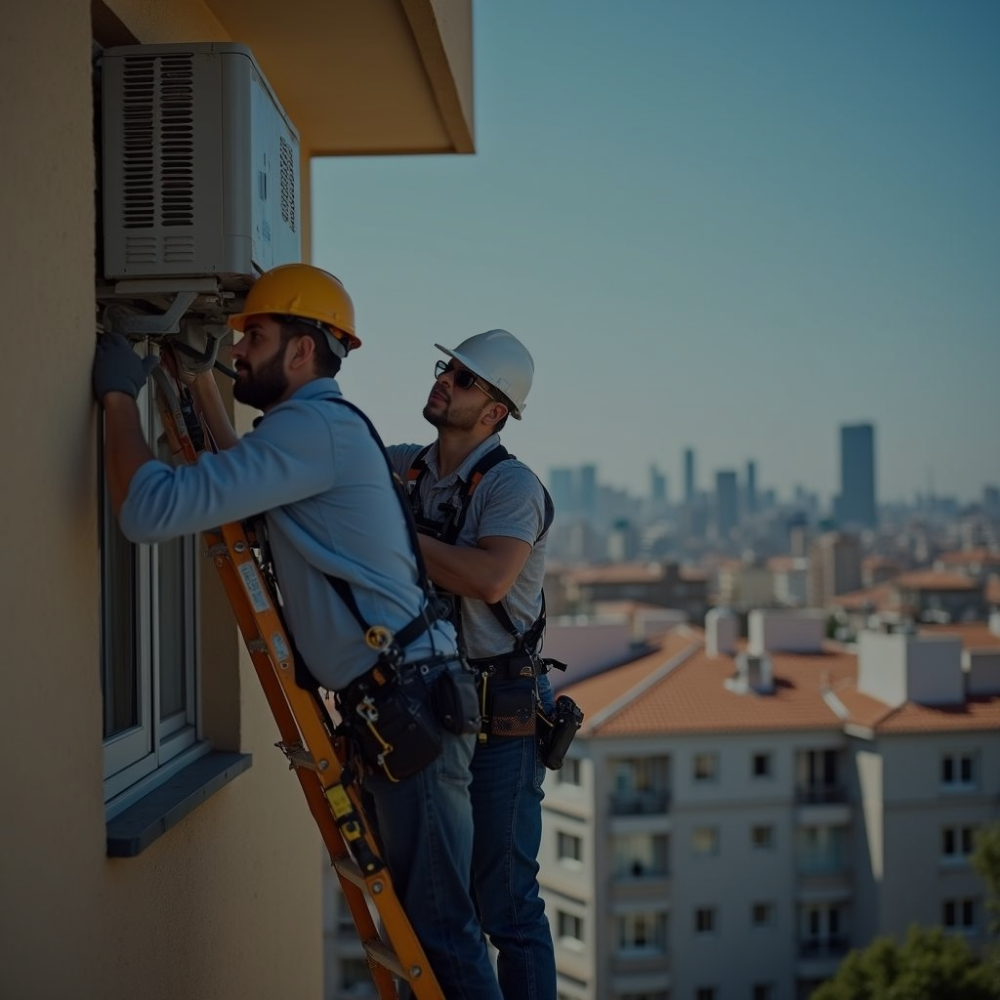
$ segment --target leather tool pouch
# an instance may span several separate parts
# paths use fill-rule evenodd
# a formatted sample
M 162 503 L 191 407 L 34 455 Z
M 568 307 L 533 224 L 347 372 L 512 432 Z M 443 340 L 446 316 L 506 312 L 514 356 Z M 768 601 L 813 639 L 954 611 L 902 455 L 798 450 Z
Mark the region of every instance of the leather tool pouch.
M 488 678 L 484 678 L 487 688 L 488 716 L 484 719 L 483 732 L 492 737 L 518 737 L 533 736 L 537 733 L 535 717 L 537 698 L 533 682 L 529 685 L 522 683 L 507 685 L 490 682 Z
M 441 727 L 452 734 L 461 735 L 480 733 L 481 719 L 476 683 L 476 676 L 464 662 L 457 660 L 447 664 L 444 670 L 432 683 L 430 694 L 434 713 Z
M 434 761 L 442 752 L 442 736 L 439 725 L 432 712 L 427 690 L 419 673 L 415 672 L 404 680 L 395 678 L 381 685 L 356 682 L 344 692 L 342 713 L 358 745 L 361 757 L 367 767 L 375 774 L 381 773 L 394 782 L 412 776 Z

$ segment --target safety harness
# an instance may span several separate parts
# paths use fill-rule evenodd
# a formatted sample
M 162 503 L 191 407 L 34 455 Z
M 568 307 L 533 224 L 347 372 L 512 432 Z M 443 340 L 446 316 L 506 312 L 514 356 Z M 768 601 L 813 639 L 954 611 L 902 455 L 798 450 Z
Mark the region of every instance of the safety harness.
M 420 503 L 420 485 L 428 470 L 426 457 L 432 445 L 423 447 L 413 460 L 407 474 L 406 491 L 417 530 L 432 535 L 447 544 L 454 544 L 464 525 L 473 495 L 485 475 L 501 462 L 515 459 L 502 444 L 498 444 L 479 459 L 457 494 L 439 508 L 445 516 L 440 522 L 423 516 Z M 502 602 L 488 603 L 487 607 L 514 642 L 512 650 L 498 656 L 466 659 L 470 665 L 481 670 L 493 667 L 507 677 L 536 676 L 553 667 L 566 669 L 560 661 L 538 657 L 538 650 L 546 624 L 545 596 L 543 591 L 540 615 L 524 633 L 518 630 Z M 544 515 L 542 528 L 535 540 L 535 545 L 547 533 L 554 516 L 554 505 L 548 492 L 539 480 L 544 496 Z M 450 595 L 454 608 L 452 619 L 458 633 L 460 648 L 464 650 L 461 622 L 460 598 L 456 595 Z

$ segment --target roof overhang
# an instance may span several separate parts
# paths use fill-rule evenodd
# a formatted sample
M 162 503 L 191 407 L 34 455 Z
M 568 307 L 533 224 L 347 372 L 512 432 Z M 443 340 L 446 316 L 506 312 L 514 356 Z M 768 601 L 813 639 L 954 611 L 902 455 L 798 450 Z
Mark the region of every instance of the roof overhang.
M 104 0 L 106 4 L 138 43 L 214 40 L 219 38 L 175 37 L 194 7 L 201 7 L 206 25 L 218 26 L 228 39 L 248 46 L 298 130 L 305 156 L 454 153 L 474 153 L 472 42 L 472 0 L 206 0 L 183 4 L 168 0 L 153 20 L 144 5 L 133 0 Z M 184 11 L 187 17 L 171 18 L 171 10 Z

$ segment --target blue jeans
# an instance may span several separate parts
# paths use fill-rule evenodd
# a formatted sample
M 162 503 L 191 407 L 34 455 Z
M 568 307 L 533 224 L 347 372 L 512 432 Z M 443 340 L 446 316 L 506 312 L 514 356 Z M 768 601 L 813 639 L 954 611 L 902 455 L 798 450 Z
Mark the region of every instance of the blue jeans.
M 443 753 L 425 769 L 395 784 L 379 774 L 365 778 L 365 791 L 375 805 L 379 837 L 396 892 L 447 1000 L 502 1000 L 470 892 L 469 880 L 473 838 L 472 811 L 469 792 L 470 764 L 476 737 L 444 734 Z
M 493 737 L 477 745 L 472 763 L 472 805 L 475 829 L 472 860 L 473 882 L 481 926 L 498 953 L 497 972 L 504 1000 L 556 1000 L 556 974 L 552 937 L 539 892 L 537 855 L 541 838 L 544 765 L 539 760 L 536 737 Z M 534 681 L 494 681 L 505 686 L 534 685 Z

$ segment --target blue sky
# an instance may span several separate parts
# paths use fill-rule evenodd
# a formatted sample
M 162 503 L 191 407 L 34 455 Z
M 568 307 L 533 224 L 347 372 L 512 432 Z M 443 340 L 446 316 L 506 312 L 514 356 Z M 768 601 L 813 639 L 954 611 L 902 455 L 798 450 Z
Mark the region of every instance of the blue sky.
M 1000 5 L 986 0 L 476 0 L 474 7 L 476 155 L 322 159 L 313 164 L 313 261 L 341 276 L 354 298 L 363 348 L 346 363 L 341 379 L 346 395 L 366 409 L 388 442 L 431 440 L 433 430 L 420 417 L 439 351 L 475 333 L 502 326 L 520 337 L 535 357 L 536 375 L 523 422 L 508 423 L 503 442 L 547 481 L 551 467 L 597 462 L 601 483 L 645 494 L 650 462 L 667 472 L 673 498 L 681 492 L 681 449 L 697 449 L 699 486 L 708 488 L 716 470 L 758 462 L 758 483 L 786 495 L 799 482 L 827 497 L 838 489 L 838 425 L 874 421 L 880 499 L 911 499 L 918 490 L 978 499 L 984 483 L 1000 483 Z

